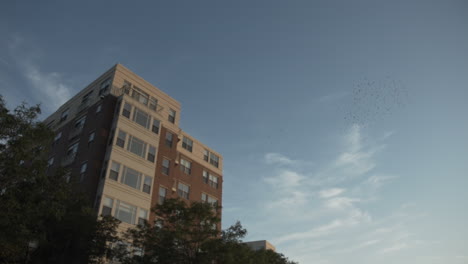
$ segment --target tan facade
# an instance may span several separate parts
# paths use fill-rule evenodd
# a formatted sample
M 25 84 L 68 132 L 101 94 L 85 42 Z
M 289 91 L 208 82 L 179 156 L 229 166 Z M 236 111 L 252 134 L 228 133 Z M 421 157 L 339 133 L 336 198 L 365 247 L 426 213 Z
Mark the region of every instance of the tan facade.
M 136 224 L 143 219 L 148 220 L 153 218 L 150 214 L 150 209 L 165 198 L 179 197 L 188 201 L 201 201 L 222 203 L 222 168 L 223 164 L 221 155 L 195 139 L 179 128 L 180 112 L 180 103 L 121 65 L 117 64 L 68 101 L 44 121 L 54 129 L 59 137 L 51 154 L 52 167 L 63 166 L 70 168 L 71 173 L 70 178 L 79 183 L 80 188 L 88 192 L 99 214 L 110 214 L 121 220 L 123 229 Z
M 244 243 L 248 246 L 253 250 L 269 250 L 276 251 L 276 249 L 272 244 L 265 240 L 260 240 L 258 241 L 254 241 L 246 242 Z

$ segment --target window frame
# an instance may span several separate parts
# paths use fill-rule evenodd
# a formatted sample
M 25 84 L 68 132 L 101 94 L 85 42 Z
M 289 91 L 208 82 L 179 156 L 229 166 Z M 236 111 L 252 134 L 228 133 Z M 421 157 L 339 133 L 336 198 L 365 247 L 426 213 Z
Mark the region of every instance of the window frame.
M 102 206 L 101 213 L 102 216 L 108 216 L 106 215 L 112 216 L 114 204 L 114 199 L 106 196 L 102 197 L 104 198 L 102 202 Z M 109 208 L 109 204 L 106 202 L 110 200 L 110 206 Z M 105 209 L 107 209 L 106 211 L 105 213 Z M 108 213 L 106 212 L 109 211 Z
M 164 186 L 159 186 L 158 193 L 158 204 L 163 204 L 167 197 L 168 188 L 162 187 Z M 161 195 L 161 190 L 164 190 L 164 195 Z
M 129 136 L 127 147 L 126 149 L 130 152 L 143 158 L 146 159 L 147 151 L 147 146 L 148 144 L 144 141 L 134 136 L 130 135 Z M 140 153 L 137 153 L 135 147 L 139 148 L 137 144 L 141 144 L 141 149 Z
M 180 170 L 184 173 L 190 175 L 191 173 L 192 162 L 189 161 L 183 158 L 180 158 L 179 167 L 180 165 Z
M 190 194 L 190 185 L 180 182 L 178 182 L 177 187 L 177 193 L 179 197 L 189 200 Z M 181 187 L 187 187 L 187 191 L 183 190 L 179 187 L 183 186 Z
M 65 121 L 68 117 L 70 110 L 70 108 L 65 109 L 63 112 L 62 110 L 61 116 L 59 122 L 59 123 Z
M 117 201 L 116 205 L 115 216 L 113 216 L 123 222 L 130 224 L 135 225 L 135 220 L 137 213 L 137 211 L 138 207 L 129 203 L 118 200 Z M 130 209 L 128 210 L 132 212 L 124 212 L 130 214 L 129 216 L 131 217 L 130 222 L 130 223 L 126 221 L 123 219 L 119 218 L 119 213 L 124 210 L 121 210 L 121 205 L 123 204 L 124 206 L 122 207 L 128 207 L 124 209 Z
M 151 127 L 151 131 L 156 134 L 159 134 L 160 128 L 160 120 L 159 120 L 155 118 L 153 118 L 152 126 Z M 155 124 L 156 122 L 157 124 L 157 125 L 156 127 Z M 155 126 L 156 128 L 156 132 L 155 130 Z
M 192 152 L 193 150 L 193 140 L 192 140 L 189 138 L 185 136 L 183 136 L 182 144 L 182 148 L 186 149 L 187 151 Z
M 136 107 L 134 107 L 132 121 L 141 126 L 147 129 L 151 128 L 150 127 L 151 121 L 151 115 L 148 113 Z M 146 120 L 145 124 L 140 123 L 138 120 L 142 118 L 141 117 L 145 116 L 146 118 Z M 140 121 L 142 121 L 141 119 Z
M 117 132 L 116 142 L 115 144 L 120 147 L 123 148 L 125 148 L 126 139 L 127 137 L 127 133 L 124 131 L 119 129 L 118 134 Z M 123 138 L 120 137 L 123 136 Z M 121 144 L 123 145 L 120 145 Z
M 142 179 L 142 173 L 134 169 L 124 166 L 123 172 L 121 177 L 120 178 L 120 183 L 121 183 L 130 187 L 134 189 L 139 190 L 141 191 Z M 129 178 L 129 171 L 131 172 L 135 172 L 135 176 L 130 174 L 131 177 L 136 176 L 136 179 L 133 179 Z M 131 185 L 131 182 L 136 180 L 136 186 Z
M 122 109 L 121 115 L 125 117 L 130 120 L 131 115 L 133 106 L 129 103 L 125 101 L 124 102 Z M 128 109 L 127 110 L 127 105 L 130 108 Z
M 177 113 L 174 109 L 170 108 L 169 107 L 168 121 L 174 124 L 175 124 L 176 117 Z
M 165 140 L 165 145 L 170 148 L 172 148 L 172 147 L 174 140 L 174 134 L 168 131 L 166 131 Z M 169 136 L 170 138 L 170 139 L 168 138 Z
M 109 170 L 109 174 L 108 178 L 110 179 L 118 182 L 120 176 L 120 172 L 121 164 L 117 162 L 113 161 L 111 161 Z M 118 170 L 114 170 L 114 164 L 116 165 L 117 169 Z M 115 180 L 113 175 L 116 175 Z
M 148 149 L 146 157 L 147 160 L 153 163 L 156 161 L 156 147 L 155 147 L 152 145 L 148 144 Z M 150 151 L 153 149 L 155 151 Z
M 167 175 L 169 176 L 170 170 L 170 165 L 171 163 L 169 159 L 165 158 L 164 157 L 161 163 L 162 173 L 162 174 Z M 167 162 L 167 167 L 165 166 L 165 162 Z

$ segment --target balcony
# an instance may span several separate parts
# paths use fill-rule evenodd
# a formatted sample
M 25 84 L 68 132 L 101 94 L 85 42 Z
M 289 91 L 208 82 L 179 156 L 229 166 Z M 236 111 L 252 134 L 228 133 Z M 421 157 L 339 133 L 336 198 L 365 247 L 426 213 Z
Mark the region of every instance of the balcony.
M 71 139 L 76 137 L 80 135 L 83 130 L 84 124 L 82 124 L 78 126 L 73 129 L 69 134 L 68 138 Z
M 76 157 L 76 153 L 71 153 L 73 154 L 70 154 L 65 157 L 61 160 L 61 166 L 67 166 L 73 163 Z
M 90 103 L 90 100 L 89 99 L 84 101 L 78 106 L 77 113 L 80 113 L 89 107 Z
M 147 101 L 142 101 L 137 97 L 133 96 L 133 88 L 127 85 L 127 86 L 124 85 L 123 87 L 119 88 L 115 86 L 114 85 L 111 89 L 111 94 L 115 95 L 117 97 L 121 96 L 125 94 L 126 95 L 133 100 L 139 103 L 140 104 L 144 105 L 149 109 L 154 112 L 161 114 L 161 112 L 164 108 L 164 107 L 157 103 L 158 104 L 153 104 L 152 105 L 151 100 L 147 99 Z

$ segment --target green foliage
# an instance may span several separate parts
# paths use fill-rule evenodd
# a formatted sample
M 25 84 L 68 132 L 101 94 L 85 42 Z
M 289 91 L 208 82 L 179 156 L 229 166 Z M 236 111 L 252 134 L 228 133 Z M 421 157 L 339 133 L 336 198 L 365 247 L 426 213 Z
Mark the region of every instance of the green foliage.
M 105 218 L 98 221 L 96 215 L 89 202 L 81 195 L 73 192 L 71 184 L 66 181 L 64 169 L 59 169 L 54 172 L 47 173 L 47 155 L 53 134 L 45 125 L 36 120 L 41 111 L 39 106 L 28 107 L 24 102 L 11 113 L 6 107 L 3 99 L 0 95 L 0 213 L 0 263 L 65 263 L 72 259 L 77 263 L 85 263 L 89 257 L 94 261 L 107 254 L 107 241 L 116 240 L 115 231 L 117 224 L 116 220 Z
M 133 229 L 128 230 L 126 236 L 127 240 L 132 242 L 132 250 L 144 248 L 145 254 L 135 256 L 133 250 L 120 256 L 121 261 L 128 264 L 132 263 L 185 264 L 215 264 L 219 263 L 228 264 L 248 263 L 257 264 L 267 263 L 280 264 L 294 264 L 282 255 L 270 250 L 264 251 L 253 251 L 240 240 L 247 234 L 247 230 L 238 222 L 226 230 L 220 231 L 218 227 L 220 223 L 219 208 L 214 208 L 210 204 L 194 202 L 189 204 L 177 199 L 168 199 L 161 205 L 157 205 L 153 210 L 157 218 L 153 224 L 140 225 Z

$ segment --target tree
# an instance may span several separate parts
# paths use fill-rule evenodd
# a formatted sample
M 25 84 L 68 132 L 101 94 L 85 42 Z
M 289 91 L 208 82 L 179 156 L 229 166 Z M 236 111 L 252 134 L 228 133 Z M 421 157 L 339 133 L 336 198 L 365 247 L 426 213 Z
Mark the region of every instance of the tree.
M 193 202 L 189 204 L 178 199 L 166 199 L 164 203 L 153 208 L 156 218 L 153 223 L 145 223 L 127 231 L 125 238 L 131 245 L 119 258 L 125 263 L 153 263 L 164 264 L 169 263 L 180 264 L 247 263 L 257 264 L 268 263 L 293 264 L 282 255 L 270 250 L 264 251 L 253 251 L 240 240 L 247 234 L 247 230 L 238 222 L 225 230 L 220 231 L 218 227 L 220 222 L 219 213 L 220 208 L 207 203 Z
M 11 112 L 6 108 L 4 99 L 0 96 L 0 213 L 0 263 L 64 263 L 72 259 L 78 263 L 86 262 L 89 257 L 95 261 L 107 253 L 108 241 L 116 240 L 116 233 L 117 220 L 105 218 L 98 220 L 96 214 L 84 196 L 74 192 L 72 186 L 64 177 L 66 171 L 62 169 L 47 173 L 48 168 L 47 159 L 48 148 L 52 141 L 53 132 L 36 119 L 41 111 L 39 106 L 29 107 L 24 103 Z

